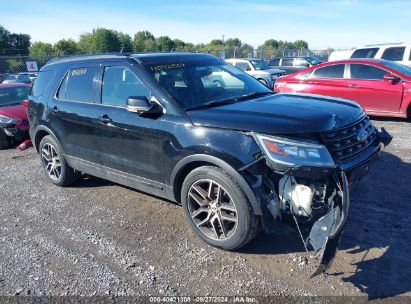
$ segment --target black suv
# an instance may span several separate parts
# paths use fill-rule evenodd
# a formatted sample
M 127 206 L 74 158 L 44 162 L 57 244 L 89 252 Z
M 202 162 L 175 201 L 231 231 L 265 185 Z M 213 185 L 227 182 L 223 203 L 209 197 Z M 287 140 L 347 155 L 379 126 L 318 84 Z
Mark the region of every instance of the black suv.
M 298 56 L 296 57 L 280 57 L 272 58 L 272 59 L 268 61 L 268 65 L 273 68 L 285 70 L 287 74 L 291 74 L 302 70 L 307 68 L 321 63 L 321 61 L 316 58 L 312 57 L 308 57 Z
M 380 154 L 381 142 L 389 143 L 389 134 L 375 129 L 362 109 L 355 102 L 318 96 L 275 94 L 254 78 L 219 59 L 210 55 L 186 53 L 163 53 L 138 55 L 112 54 L 63 58 L 51 61 L 42 68 L 32 90 L 28 110 L 31 138 L 39 154 L 46 174 L 50 181 L 59 186 L 69 185 L 87 174 L 102 178 L 181 203 L 188 222 L 197 235 L 209 244 L 228 250 L 238 249 L 252 240 L 261 227 L 270 232 L 292 225 L 301 236 L 308 249 L 324 253 L 318 272 L 324 271 L 334 256 L 346 220 L 349 203 L 348 180 L 358 179 L 367 172 L 370 162 Z

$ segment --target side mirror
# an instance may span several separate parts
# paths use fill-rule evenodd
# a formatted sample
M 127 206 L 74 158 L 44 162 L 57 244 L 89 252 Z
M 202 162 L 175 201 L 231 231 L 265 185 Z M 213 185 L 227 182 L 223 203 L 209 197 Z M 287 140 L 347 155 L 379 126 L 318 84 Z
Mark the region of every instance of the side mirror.
M 248 67 L 244 70 L 247 71 L 251 71 L 252 70 L 251 67 Z
M 386 81 L 388 81 L 392 83 L 396 83 L 402 80 L 401 79 L 401 78 L 395 75 L 391 74 L 385 74 L 383 78 Z
M 310 68 L 310 64 L 309 63 L 305 63 L 304 66 L 308 68 L 309 66 Z
M 147 112 L 153 107 L 150 103 L 146 96 L 131 96 L 127 98 L 127 110 L 133 112 L 140 114 Z

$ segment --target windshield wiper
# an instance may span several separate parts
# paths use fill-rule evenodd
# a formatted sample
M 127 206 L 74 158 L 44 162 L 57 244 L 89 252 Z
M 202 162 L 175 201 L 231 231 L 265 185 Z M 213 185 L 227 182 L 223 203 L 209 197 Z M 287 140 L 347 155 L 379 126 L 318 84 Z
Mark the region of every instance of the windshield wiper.
M 238 101 L 247 99 L 260 96 L 271 94 L 275 94 L 275 93 L 271 91 L 267 91 L 265 92 L 256 92 L 249 94 L 238 97 L 233 99 L 233 100 Z
M 235 102 L 237 100 L 233 99 L 226 99 L 228 100 L 210 101 L 206 103 L 191 107 L 186 108 L 183 110 L 188 111 L 190 111 L 191 110 L 205 108 L 214 106 L 218 105 L 231 104 Z
M 186 108 L 183 110 L 187 111 L 204 108 L 212 107 L 218 105 L 232 104 L 233 103 L 250 98 L 270 94 L 275 94 L 274 92 L 270 91 L 266 92 L 253 92 L 253 93 L 237 97 L 223 100 L 214 101 L 210 101 L 206 103 L 191 107 Z

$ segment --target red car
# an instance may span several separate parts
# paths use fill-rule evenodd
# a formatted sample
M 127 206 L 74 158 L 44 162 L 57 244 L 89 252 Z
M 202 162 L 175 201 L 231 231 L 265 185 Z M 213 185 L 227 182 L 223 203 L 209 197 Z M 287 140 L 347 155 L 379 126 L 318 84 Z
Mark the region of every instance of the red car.
M 29 123 L 28 123 L 26 110 L 22 103 L 27 98 L 31 88 L 29 84 L 15 83 L 13 84 L 0 84 L 0 149 L 7 149 L 12 143 L 21 141 L 28 138 Z
M 293 92 L 315 94 L 344 98 L 352 100 L 360 104 L 370 116 L 376 116 L 405 117 L 411 118 L 411 68 L 391 61 L 372 59 L 351 59 L 320 64 L 304 70 L 278 79 L 274 86 L 274 92 Z

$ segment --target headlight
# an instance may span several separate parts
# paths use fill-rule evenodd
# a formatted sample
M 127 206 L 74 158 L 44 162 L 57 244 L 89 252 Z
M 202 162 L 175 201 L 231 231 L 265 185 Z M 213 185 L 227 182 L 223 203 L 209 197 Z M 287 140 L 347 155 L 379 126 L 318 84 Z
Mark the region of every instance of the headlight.
M 296 167 L 302 166 L 323 167 L 335 167 L 334 162 L 326 147 L 323 145 L 289 140 L 259 134 L 255 134 L 254 136 L 257 142 L 269 159 L 275 162 L 286 165 Z
M 9 124 L 18 122 L 20 120 L 16 120 L 16 119 L 1 115 L 0 116 L 0 124 Z

